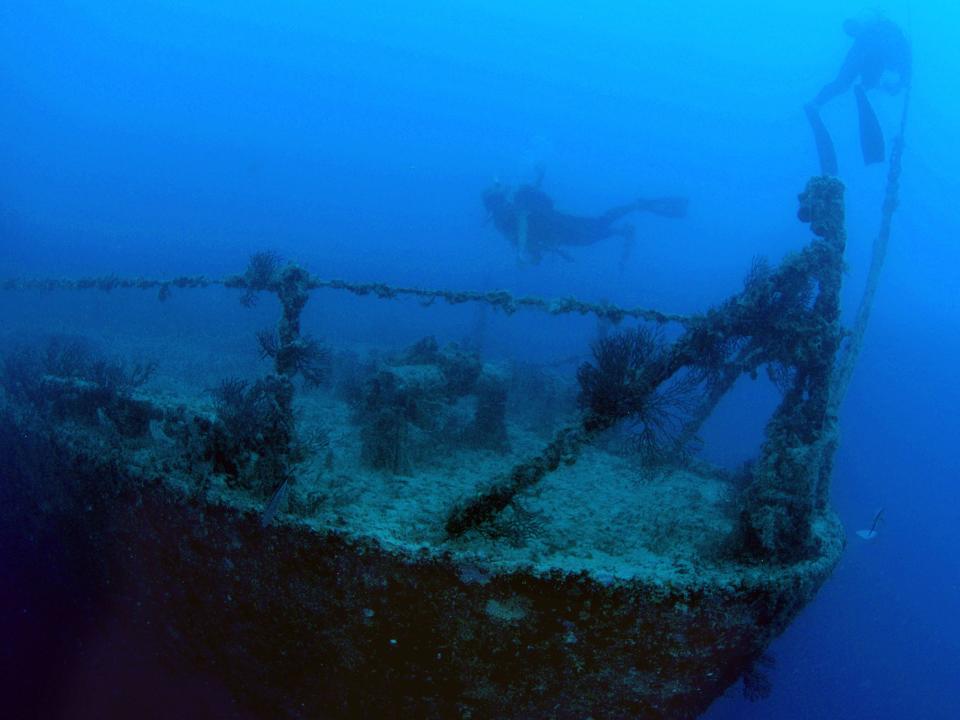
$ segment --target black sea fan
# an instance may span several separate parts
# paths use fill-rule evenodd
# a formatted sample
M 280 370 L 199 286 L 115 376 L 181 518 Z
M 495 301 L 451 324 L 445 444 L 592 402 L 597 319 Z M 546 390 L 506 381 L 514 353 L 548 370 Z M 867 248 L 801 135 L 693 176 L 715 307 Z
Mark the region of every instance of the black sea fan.
M 308 337 L 303 340 L 301 354 L 298 360 L 297 367 L 308 386 L 315 387 L 325 384 L 330 379 L 332 364 L 332 353 L 329 347 L 314 339 Z
M 641 455 L 648 461 L 659 462 L 686 452 L 684 431 L 695 407 L 702 378 L 701 373 L 684 371 L 665 380 L 662 365 L 667 355 L 666 343 L 658 332 L 641 328 L 620 333 L 599 340 L 593 345 L 594 363 L 585 363 L 579 368 L 580 402 L 590 413 L 589 425 L 596 428 L 610 427 L 620 421 L 627 421 Z
M 644 370 L 663 358 L 664 344 L 660 334 L 644 328 L 638 328 L 615 334 L 599 340 L 593 344 L 594 363 L 585 363 L 580 366 L 577 375 L 581 390 L 579 399 L 582 406 L 588 409 L 595 417 L 613 422 L 642 413 L 656 388 L 644 379 Z
M 700 447 L 700 439 L 686 431 L 688 426 L 694 416 L 700 401 L 700 375 L 696 372 L 682 372 L 669 380 L 651 393 L 640 410 L 630 418 L 637 448 L 643 459 L 649 463 L 660 463 L 686 458 Z
M 244 306 L 251 307 L 257 303 L 256 292 L 270 289 L 275 279 L 280 266 L 281 260 L 280 256 L 272 251 L 260 251 L 251 256 L 243 278 L 247 290 L 241 298 L 241 302 Z
M 259 331 L 256 336 L 258 341 L 260 357 L 261 359 L 276 358 L 279 351 L 280 345 L 278 335 L 274 329 L 267 328 Z

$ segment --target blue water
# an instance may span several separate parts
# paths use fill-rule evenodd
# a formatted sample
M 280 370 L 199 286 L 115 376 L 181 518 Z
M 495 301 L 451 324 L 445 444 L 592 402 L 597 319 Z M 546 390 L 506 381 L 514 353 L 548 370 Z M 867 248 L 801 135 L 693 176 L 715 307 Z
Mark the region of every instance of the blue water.
M 795 217 L 795 196 L 818 167 L 802 105 L 835 73 L 849 44 L 839 23 L 863 8 L 852 2 L 602 3 L 413 2 L 398 8 L 280 0 L 272 3 L 154 0 L 133 3 L 5 1 L 0 9 L 0 277 L 31 276 L 222 274 L 241 272 L 250 253 L 267 247 L 303 263 L 317 275 L 427 286 L 583 297 L 686 313 L 704 309 L 735 292 L 755 255 L 778 259 L 810 237 Z M 960 655 L 960 458 L 956 450 L 960 385 L 957 380 L 960 198 L 956 34 L 960 13 L 947 3 L 884 2 L 881 7 L 912 39 L 916 67 L 899 212 L 867 342 L 842 414 L 843 438 L 833 481 L 833 503 L 851 535 L 842 563 L 818 597 L 774 646 L 773 692 L 765 702 L 747 703 L 734 690 L 711 709 L 708 718 L 952 718 L 958 701 L 957 660 Z M 691 213 L 682 221 L 636 216 L 637 245 L 624 267 L 615 241 L 572 250 L 573 263 L 552 257 L 539 266 L 518 265 L 515 252 L 485 220 L 479 193 L 493 180 L 528 181 L 538 165 L 546 169 L 544 188 L 563 210 L 590 214 L 641 195 L 687 194 Z M 409 343 L 427 332 L 457 340 L 475 319 L 475 309 L 361 302 L 324 294 L 312 301 L 310 323 L 333 342 Z M 849 243 L 844 306 L 855 308 L 879 221 L 885 169 L 860 163 L 853 96 L 848 93 L 824 108 L 847 187 Z M 488 318 L 485 350 L 492 355 L 546 360 L 583 352 L 596 326 L 587 319 L 551 319 L 524 314 Z M 243 321 L 233 297 L 193 305 L 183 296 L 170 310 L 77 299 L 91 329 L 148 321 L 215 329 L 227 308 Z M 903 98 L 874 93 L 873 102 L 890 142 Z M 750 449 L 715 427 L 711 445 L 720 459 Z M 867 544 L 854 535 L 883 506 L 887 517 L 878 539 Z M 213 694 L 187 707 L 225 717 L 230 703 Z M 36 311 L 29 298 L 2 298 L 4 314 Z M 123 688 L 86 668 L 86 686 Z

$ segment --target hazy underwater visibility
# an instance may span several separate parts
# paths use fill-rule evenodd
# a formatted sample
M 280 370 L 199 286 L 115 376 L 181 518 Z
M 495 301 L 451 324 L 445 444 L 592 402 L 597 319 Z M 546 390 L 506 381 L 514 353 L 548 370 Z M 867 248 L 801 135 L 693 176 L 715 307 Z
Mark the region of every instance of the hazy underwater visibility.
M 955 439 L 958 268 L 954 165 L 957 103 L 948 89 L 960 61 L 946 31 L 957 10 L 904 4 L 867 9 L 849 3 L 607 5 L 420 2 L 393 7 L 301 3 L 11 3 L 0 10 L 0 471 L 0 716 L 15 718 L 788 718 L 952 718 L 960 594 Z

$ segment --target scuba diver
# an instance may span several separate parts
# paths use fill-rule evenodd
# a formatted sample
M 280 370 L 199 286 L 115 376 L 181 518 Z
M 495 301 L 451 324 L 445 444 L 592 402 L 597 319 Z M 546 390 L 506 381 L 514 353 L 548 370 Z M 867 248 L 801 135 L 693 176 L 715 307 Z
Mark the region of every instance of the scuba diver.
M 899 27 L 891 21 L 881 18 L 868 20 L 847 19 L 843 25 L 844 30 L 854 41 L 836 78 L 824 86 L 813 100 L 805 105 L 805 111 L 813 129 L 823 174 L 837 175 L 836 156 L 830 136 L 820 118 L 819 111 L 824 104 L 847 91 L 859 77 L 860 82 L 854 86 L 858 110 L 861 148 L 865 164 L 881 162 L 886 158 L 883 134 L 865 92 L 879 85 L 893 96 L 910 85 L 912 67 L 912 56 L 910 44 Z M 896 78 L 883 79 L 886 72 L 896 74 Z
M 621 237 L 624 241 L 626 254 L 634 235 L 634 226 L 619 222 L 633 212 L 644 211 L 666 217 L 678 218 L 686 215 L 687 199 L 676 197 L 642 199 L 610 209 L 598 216 L 578 216 L 557 211 L 550 197 L 540 189 L 543 175 L 541 171 L 534 183 L 522 185 L 513 191 L 498 182 L 483 192 L 483 203 L 497 230 L 516 247 L 519 259 L 538 265 L 546 253 L 554 253 L 569 261 L 573 260 L 562 248 L 591 245 L 611 237 Z

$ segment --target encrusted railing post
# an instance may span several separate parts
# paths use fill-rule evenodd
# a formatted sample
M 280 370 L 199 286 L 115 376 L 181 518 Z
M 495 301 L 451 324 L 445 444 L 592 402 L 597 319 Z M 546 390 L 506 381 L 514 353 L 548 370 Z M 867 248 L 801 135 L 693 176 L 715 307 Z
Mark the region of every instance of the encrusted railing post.
M 845 242 L 843 186 L 839 180 L 825 176 L 811 179 L 800 197 L 799 219 L 810 224 L 817 237 L 798 259 L 798 266 L 816 282 L 816 297 L 802 327 L 796 328 L 796 344 L 791 353 L 793 374 L 783 399 L 766 428 L 766 439 L 750 485 L 745 495 L 740 518 L 742 553 L 756 560 L 788 563 L 813 554 L 811 526 L 816 512 L 826 494 L 831 458 L 828 448 L 835 443 L 835 418 L 829 411 L 830 381 L 842 334 L 839 322 L 839 299 Z
M 273 494 L 262 515 L 264 526 L 285 506 L 287 494 L 294 479 L 292 467 L 296 459 L 293 408 L 294 378 L 299 371 L 307 382 L 318 383 L 325 372 L 323 351 L 316 342 L 302 336 L 300 322 L 302 311 L 309 299 L 310 276 L 303 268 L 291 263 L 281 268 L 278 256 L 268 251 L 254 254 L 244 276 L 230 279 L 227 284 L 246 288 L 242 301 L 246 306 L 256 303 L 256 292 L 265 291 L 275 294 L 281 305 L 282 313 L 275 330 L 258 333 L 262 356 L 274 359 L 274 373 L 260 380 L 251 391 L 267 401 L 272 410 L 268 415 L 273 430 L 269 446 L 265 449 L 267 458 L 265 484 Z
M 290 264 L 278 273 L 278 277 L 273 287 L 282 305 L 282 316 L 278 323 L 278 335 L 279 341 L 274 358 L 277 374 L 291 379 L 299 369 L 307 344 L 300 332 L 300 315 L 309 298 L 308 284 L 309 276 L 303 269 L 296 265 Z

